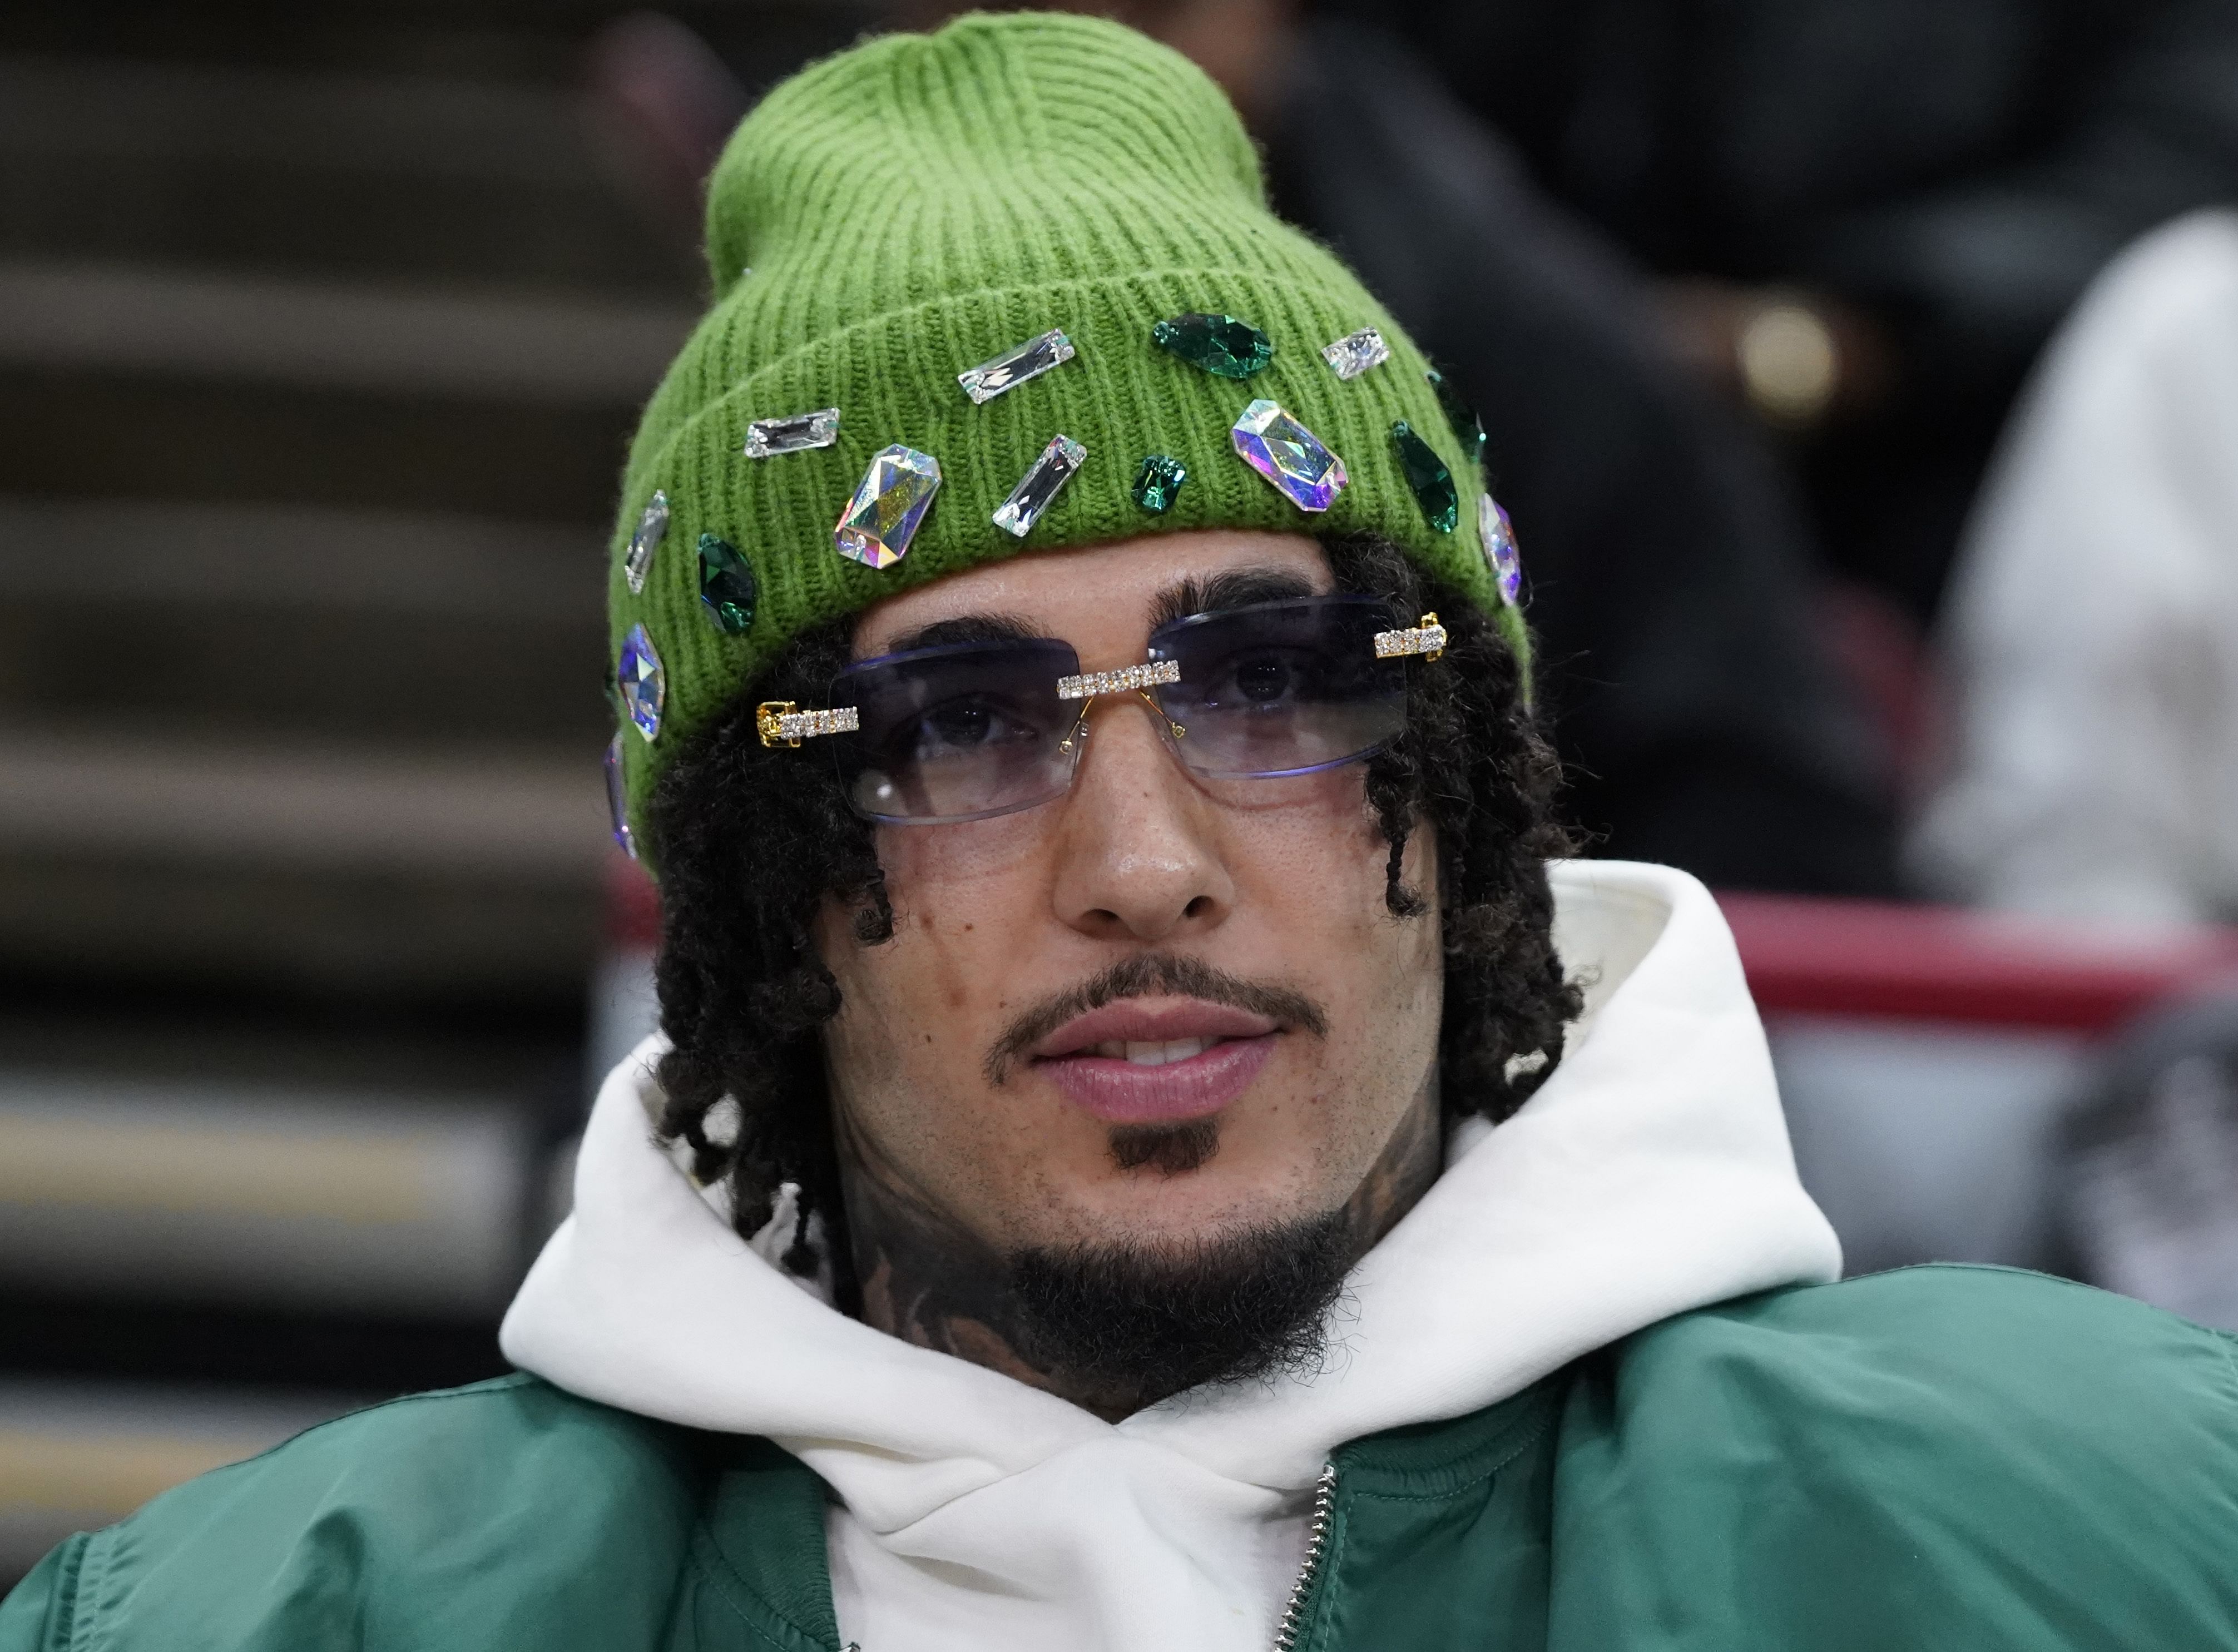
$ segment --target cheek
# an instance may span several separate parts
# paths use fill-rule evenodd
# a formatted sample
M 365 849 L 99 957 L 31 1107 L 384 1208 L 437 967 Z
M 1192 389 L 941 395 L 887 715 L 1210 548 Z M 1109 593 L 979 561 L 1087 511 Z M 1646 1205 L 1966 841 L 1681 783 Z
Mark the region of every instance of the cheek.
M 846 917 L 834 915 L 824 924 L 819 941 L 843 999 L 840 1011 L 825 1034 L 835 1073 L 845 1093 L 860 1094 L 860 1078 L 886 1079 L 920 1072 L 932 1057 L 963 1041 L 955 1035 L 998 1012 L 1005 987 L 1000 970 L 1002 920 L 982 908 L 937 914 L 920 901 L 894 900 L 894 936 L 867 947 L 854 941 Z
M 978 1073 L 993 1032 L 1018 1012 L 1015 961 L 1020 938 L 1030 932 L 1041 869 L 1029 811 L 1023 816 L 930 829 L 882 828 L 876 844 L 895 919 L 891 940 L 866 946 L 853 939 L 851 915 L 828 902 L 818 927 L 818 946 L 841 992 L 842 1010 L 825 1032 L 835 1096 L 862 1123 L 879 1133 L 905 1116 L 919 1135 L 935 1118 L 972 1127 L 968 1115 L 985 1089 Z
M 1409 834 L 1401 869 L 1402 882 L 1421 895 L 1430 910 L 1407 920 L 1390 914 L 1386 900 L 1389 845 L 1365 803 L 1362 770 L 1354 768 L 1264 785 L 1270 794 L 1262 805 L 1233 809 L 1240 915 L 1261 935 L 1262 954 L 1298 975 L 1329 1012 L 1332 1029 L 1326 1075 L 1341 1094 L 1381 1094 L 1394 1074 L 1417 1074 L 1434 1052 L 1442 1006 L 1442 958 L 1434 836 L 1425 829 Z M 1408 1078 L 1402 1087 L 1411 1098 L 1415 1080 Z
M 1022 903 L 1045 881 L 1050 846 L 1049 805 L 982 821 L 920 827 L 880 826 L 874 836 L 877 856 L 885 873 L 890 898 L 946 923 L 964 909 Z
M 1280 928 L 1304 935 L 1374 936 L 1378 946 L 1395 939 L 1394 929 L 1419 930 L 1420 924 L 1397 925 L 1389 915 L 1385 897 L 1389 846 L 1365 800 L 1363 770 L 1357 764 L 1317 775 L 1249 783 L 1223 810 L 1228 826 L 1229 869 L 1239 885 L 1239 907 Z M 1420 831 L 1409 836 L 1405 865 L 1406 881 L 1429 894 L 1420 879 L 1434 868 Z

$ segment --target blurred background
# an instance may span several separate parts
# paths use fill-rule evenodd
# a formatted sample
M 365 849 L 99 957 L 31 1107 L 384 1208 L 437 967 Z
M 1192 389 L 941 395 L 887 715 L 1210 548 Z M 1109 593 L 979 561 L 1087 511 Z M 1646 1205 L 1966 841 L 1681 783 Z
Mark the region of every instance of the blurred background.
M 652 12 L 583 0 L 369 0 L 353 7 L 26 2 L 0 12 L 0 1588 L 65 1533 L 366 1399 L 498 1373 L 496 1318 L 566 1201 L 572 1141 L 596 1078 L 648 1028 L 657 902 L 607 833 L 603 600 L 613 490 L 633 417 L 705 299 L 695 247 L 700 183 L 728 129 L 774 79 L 871 29 L 937 23 L 916 0 L 701 0 Z M 1279 208 L 1347 255 L 1485 417 L 1492 484 L 1516 521 L 1575 825 L 1590 853 L 1672 861 L 1719 889 L 1771 1029 L 1804 1175 L 1842 1232 L 1853 1272 L 1938 1258 L 2052 1268 L 2238 1328 L 2238 0 L 1484 0 L 1394 10 L 1355 0 L 1145 0 L 1103 9 L 1187 50 L 1225 85 L 1261 143 Z

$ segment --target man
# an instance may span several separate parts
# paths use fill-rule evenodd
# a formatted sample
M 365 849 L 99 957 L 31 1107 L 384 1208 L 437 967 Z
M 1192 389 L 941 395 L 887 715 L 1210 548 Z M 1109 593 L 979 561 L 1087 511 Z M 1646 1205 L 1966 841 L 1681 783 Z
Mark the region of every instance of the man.
M 364 1412 L 168 1495 L 117 1529 L 66 1543 L 0 1611 L 0 1648 L 1110 1649 L 2073 1646 L 2238 1645 L 2238 1368 L 2228 1340 L 2127 1301 L 2023 1275 L 1940 1270 L 1837 1285 L 1832 1237 L 1795 1181 L 1761 1038 L 1729 940 L 1699 884 L 1655 867 L 1546 867 L 1551 760 L 1533 729 L 1513 543 L 1473 485 L 1473 423 L 1345 269 L 1264 212 L 1252 150 L 1217 92 L 1181 58 L 1094 20 L 983 17 L 864 46 L 780 88 L 743 126 L 712 187 L 712 310 L 652 404 L 631 458 L 612 585 L 626 827 L 663 878 L 665 1033 L 607 1081 L 585 1139 L 574 1214 L 531 1273 L 504 1332 L 522 1376 Z

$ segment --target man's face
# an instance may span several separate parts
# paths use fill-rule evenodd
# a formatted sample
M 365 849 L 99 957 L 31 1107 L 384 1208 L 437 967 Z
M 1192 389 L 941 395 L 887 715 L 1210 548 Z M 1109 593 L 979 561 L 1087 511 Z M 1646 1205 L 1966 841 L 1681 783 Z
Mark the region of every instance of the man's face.
M 1387 845 L 1364 800 L 1364 763 L 1301 777 L 1212 782 L 1192 776 L 1164 747 L 1146 701 L 1117 694 L 1096 700 L 1070 792 L 1049 804 L 980 822 L 877 829 L 896 925 L 891 942 L 857 944 L 847 913 L 828 904 L 817 941 L 844 996 L 826 1044 L 841 1139 L 889 1190 L 1003 1256 L 1030 1248 L 1113 1245 L 1183 1253 L 1199 1242 L 1323 1215 L 1345 1206 L 1433 1085 L 1442 986 L 1431 849 L 1420 831 L 1407 843 L 1406 879 L 1432 898 L 1433 915 L 1401 921 L 1385 906 Z M 892 652 L 940 623 L 994 616 L 1073 645 L 1086 672 L 1140 663 L 1162 600 L 1237 574 L 1279 583 L 1261 596 L 1328 591 L 1332 577 L 1317 545 L 1299 535 L 1196 532 L 1021 558 L 947 578 L 870 609 L 856 632 L 857 658 Z

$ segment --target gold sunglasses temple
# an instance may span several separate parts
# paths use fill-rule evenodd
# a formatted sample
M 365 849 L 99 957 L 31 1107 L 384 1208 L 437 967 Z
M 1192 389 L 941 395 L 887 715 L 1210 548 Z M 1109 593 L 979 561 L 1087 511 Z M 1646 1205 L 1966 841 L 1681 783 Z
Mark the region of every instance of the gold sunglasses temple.
M 760 743 L 766 748 L 783 743 L 798 749 L 804 738 L 854 731 L 859 728 L 859 711 L 857 707 L 845 706 L 830 710 L 801 710 L 794 702 L 767 702 L 758 705 L 756 722 Z
M 1427 663 L 1440 660 L 1448 640 L 1447 632 L 1434 611 L 1423 613 L 1415 627 L 1377 633 L 1373 639 L 1376 657 L 1420 656 Z

